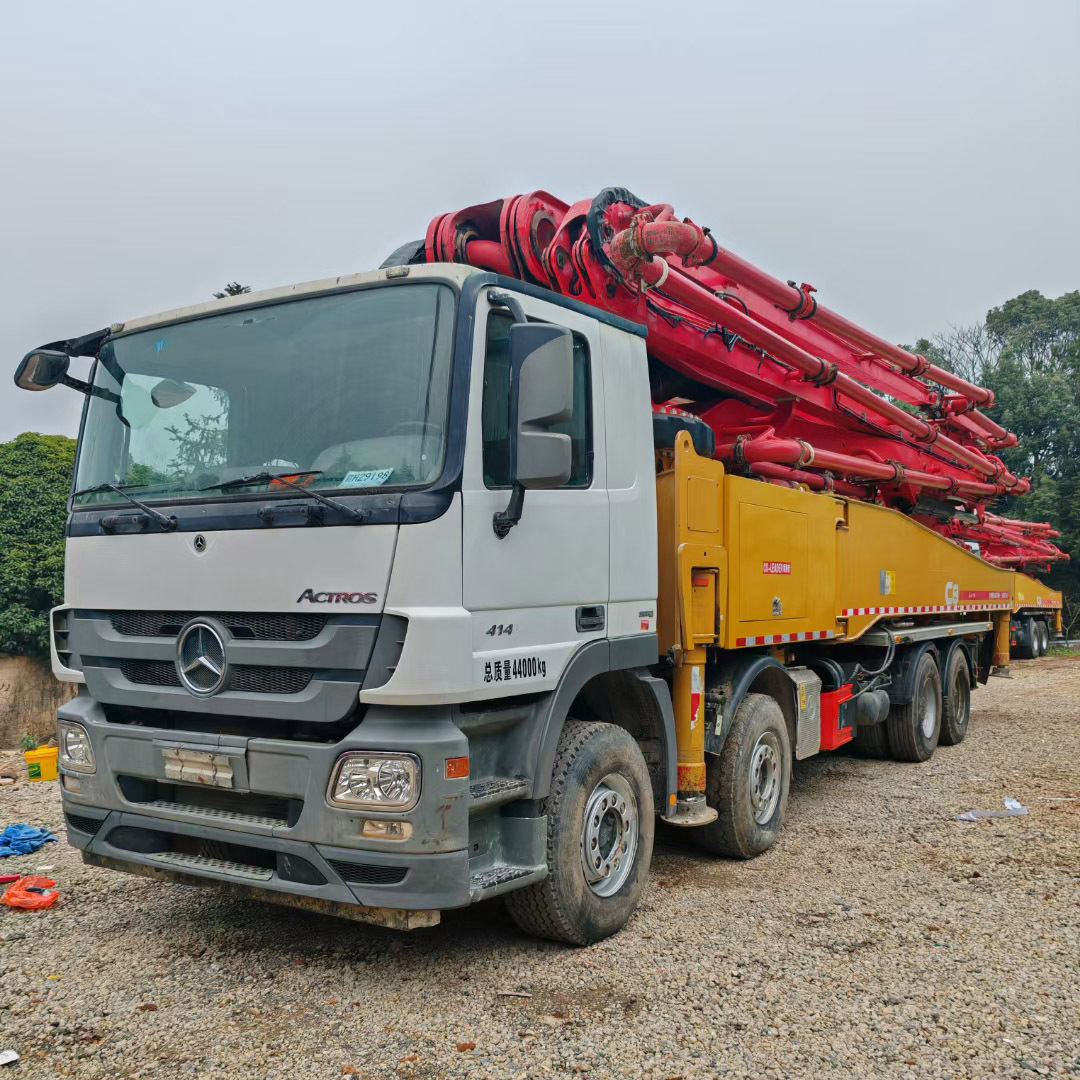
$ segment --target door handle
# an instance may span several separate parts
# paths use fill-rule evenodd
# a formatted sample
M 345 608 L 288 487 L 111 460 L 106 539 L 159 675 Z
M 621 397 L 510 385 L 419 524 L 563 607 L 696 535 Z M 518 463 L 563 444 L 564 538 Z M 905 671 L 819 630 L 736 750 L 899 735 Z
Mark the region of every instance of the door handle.
M 601 630 L 605 629 L 605 609 L 603 605 L 596 605 L 592 606 L 581 606 L 576 609 L 576 631 L 581 632 L 588 632 Z

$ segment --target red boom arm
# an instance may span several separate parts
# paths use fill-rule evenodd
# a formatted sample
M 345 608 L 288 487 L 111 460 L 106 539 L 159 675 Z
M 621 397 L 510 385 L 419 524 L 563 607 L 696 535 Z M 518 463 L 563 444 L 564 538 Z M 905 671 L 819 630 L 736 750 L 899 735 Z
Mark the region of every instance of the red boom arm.
M 1067 558 L 1049 539 L 1057 534 L 1046 524 L 1017 522 L 987 513 L 987 502 L 997 496 L 1028 492 L 1029 482 L 1010 473 L 993 450 L 1016 445 L 1016 437 L 978 410 L 994 406 L 993 394 L 881 338 L 818 303 L 813 286 L 780 281 L 718 245 L 709 230 L 677 217 L 669 204 L 645 205 L 625 189 L 607 188 L 595 198 L 568 205 L 541 191 L 494 201 L 435 218 L 406 260 L 461 262 L 532 282 L 647 326 L 654 405 L 678 405 L 706 421 L 717 434 L 717 455 L 731 467 L 772 483 L 799 484 L 897 507 L 960 543 L 977 544 L 983 557 L 1002 565 L 1029 566 Z

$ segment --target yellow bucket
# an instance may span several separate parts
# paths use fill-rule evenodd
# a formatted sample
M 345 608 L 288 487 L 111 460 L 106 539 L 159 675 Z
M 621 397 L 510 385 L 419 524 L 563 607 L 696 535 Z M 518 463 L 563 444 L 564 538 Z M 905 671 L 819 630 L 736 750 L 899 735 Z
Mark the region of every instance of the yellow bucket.
M 29 780 L 35 782 L 56 780 L 58 775 L 58 747 L 45 747 L 23 753 L 28 767 Z

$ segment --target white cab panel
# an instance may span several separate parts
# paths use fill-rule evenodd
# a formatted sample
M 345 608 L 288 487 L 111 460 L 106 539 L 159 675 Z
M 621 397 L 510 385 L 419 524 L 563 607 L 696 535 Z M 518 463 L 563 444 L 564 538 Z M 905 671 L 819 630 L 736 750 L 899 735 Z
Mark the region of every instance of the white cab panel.
M 492 529 L 492 516 L 507 506 L 510 489 L 487 489 L 483 475 L 482 420 L 486 327 L 483 300 L 478 309 L 463 482 L 463 606 L 472 613 L 473 679 L 478 698 L 554 688 L 568 657 L 586 641 L 607 636 L 605 631 L 577 631 L 576 615 L 578 607 L 607 604 L 609 597 L 609 518 L 604 400 L 608 389 L 599 326 L 595 320 L 531 297 L 516 294 L 528 316 L 566 327 L 584 337 L 588 345 L 591 377 L 592 473 L 590 487 L 526 491 L 522 519 L 503 540 Z M 494 677 L 496 662 L 502 675 L 509 661 L 510 686 Z
M 605 363 L 605 400 L 610 518 L 610 575 L 609 636 L 614 637 L 656 632 L 657 562 L 657 536 L 655 471 L 652 434 L 652 418 L 645 341 L 601 323 L 600 327 Z
M 640 607 L 629 606 L 636 617 L 638 610 L 654 609 L 657 592 L 657 533 L 655 471 L 652 431 L 652 417 L 645 340 L 600 323 L 605 372 L 604 405 L 606 415 L 607 481 L 610 504 L 610 598 L 613 606 L 620 601 L 642 601 Z M 610 635 L 641 632 L 645 630 L 636 619 L 617 630 L 613 624 Z
M 449 509 L 434 521 L 400 526 L 393 567 L 384 611 L 388 614 L 404 616 L 409 621 L 403 650 L 393 675 L 384 686 L 361 692 L 361 700 L 368 703 L 422 704 L 468 700 L 472 696 L 471 617 L 461 604 L 461 496 L 456 494 Z
M 398 526 L 394 525 L 364 525 L 170 533 L 152 533 L 71 538 L 66 544 L 65 603 L 76 608 L 220 611 L 298 611 L 373 614 L 383 610 Z M 373 594 L 372 602 L 300 603 L 298 598 L 309 589 L 319 593 Z M 205 551 L 197 551 L 194 541 L 198 534 L 206 539 Z

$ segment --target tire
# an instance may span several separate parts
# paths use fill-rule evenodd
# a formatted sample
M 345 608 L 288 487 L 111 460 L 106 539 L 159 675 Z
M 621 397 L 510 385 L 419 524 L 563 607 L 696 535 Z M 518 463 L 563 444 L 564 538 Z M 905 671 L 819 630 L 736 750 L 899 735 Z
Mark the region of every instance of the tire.
M 1027 637 L 1029 644 L 1025 645 L 1018 645 L 1015 651 L 1015 656 L 1019 659 L 1029 660 L 1034 659 L 1039 655 L 1038 650 L 1038 642 L 1036 636 L 1037 631 L 1034 622 L 1030 620 L 1026 620 L 1027 628 Z
M 971 687 L 970 671 L 966 655 L 962 647 L 955 647 L 950 655 L 944 682 L 942 705 L 942 716 L 940 736 L 940 743 L 944 745 L 956 745 L 963 741 L 970 721 Z
M 1049 631 L 1046 623 L 1040 620 L 1036 624 L 1038 632 L 1038 656 L 1041 657 L 1047 655 L 1049 647 Z
M 718 812 L 718 818 L 708 825 L 690 830 L 697 846 L 715 854 L 746 859 L 765 851 L 777 841 L 789 793 L 792 764 L 791 746 L 784 715 L 778 703 L 766 694 L 747 694 L 737 711 L 720 755 L 708 755 L 706 771 L 706 797 L 708 805 Z
M 889 745 L 887 731 L 887 722 L 882 722 L 874 725 L 857 727 L 852 746 L 856 753 L 866 758 L 888 759 L 892 757 Z
M 527 934 L 575 945 L 587 945 L 612 935 L 626 924 L 642 896 L 651 861 L 655 822 L 651 780 L 639 746 L 625 730 L 610 724 L 567 720 L 557 747 L 550 792 L 540 805 L 547 818 L 547 879 L 507 894 L 506 907 L 514 922 Z M 606 845 L 609 858 L 604 861 L 608 874 L 591 883 L 586 877 L 585 856 L 587 841 L 597 841 L 591 848 L 603 856 Z M 629 865 L 625 860 L 626 853 L 615 849 L 629 845 Z M 590 805 L 593 809 L 591 827 L 585 816 Z
M 933 652 L 923 652 L 917 664 L 913 686 L 913 700 L 905 705 L 893 705 L 886 722 L 889 746 L 893 757 L 899 761 L 921 762 L 930 759 L 939 741 L 942 724 L 942 696 L 941 677 Z

